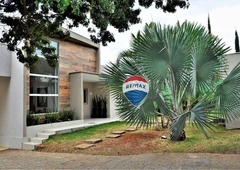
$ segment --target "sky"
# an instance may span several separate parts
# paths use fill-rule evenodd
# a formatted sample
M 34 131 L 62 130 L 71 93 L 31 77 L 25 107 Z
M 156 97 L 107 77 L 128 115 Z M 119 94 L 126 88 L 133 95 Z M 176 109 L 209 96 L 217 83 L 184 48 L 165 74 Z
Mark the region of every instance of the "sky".
M 227 53 L 235 53 L 235 30 L 237 30 L 240 37 L 240 0 L 189 0 L 190 5 L 188 9 L 183 9 L 177 8 L 177 12 L 173 13 L 165 13 L 160 9 L 155 9 L 154 6 L 147 9 L 143 8 L 139 17 L 143 20 L 141 24 L 131 25 L 130 30 L 123 33 L 118 33 L 114 28 L 110 27 L 110 30 L 114 35 L 116 41 L 113 43 L 109 43 L 108 46 L 101 46 L 101 65 L 105 65 L 110 62 L 115 62 L 117 57 L 120 52 L 124 50 L 129 49 L 130 45 L 130 40 L 131 34 L 136 34 L 139 30 L 141 31 L 146 23 L 154 22 L 159 23 L 163 25 L 175 25 L 179 20 L 181 23 L 186 20 L 197 23 L 207 28 L 208 22 L 208 13 L 210 17 L 211 29 L 212 34 L 217 36 L 223 40 L 221 41 L 226 43 L 226 46 L 230 46 L 232 50 Z M 88 38 L 89 38 L 89 34 L 87 32 L 85 27 L 72 29 L 77 33 Z

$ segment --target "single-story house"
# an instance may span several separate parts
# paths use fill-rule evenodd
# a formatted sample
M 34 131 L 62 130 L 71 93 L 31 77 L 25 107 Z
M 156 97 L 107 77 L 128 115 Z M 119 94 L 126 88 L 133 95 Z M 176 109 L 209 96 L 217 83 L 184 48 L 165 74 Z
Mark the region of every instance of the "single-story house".
M 0 145 L 9 147 L 10 148 L 22 149 L 22 143 L 28 139 L 32 135 L 31 128 L 27 125 L 26 120 L 27 114 L 34 114 L 39 115 L 44 114 L 49 110 L 56 112 L 66 109 L 71 109 L 75 111 L 75 119 L 84 121 L 86 119 L 91 119 L 92 100 L 96 95 L 106 97 L 107 103 L 107 111 L 106 118 L 117 118 L 114 105 L 111 101 L 110 96 L 107 92 L 101 90 L 99 82 L 100 66 L 100 45 L 95 43 L 84 37 L 73 32 L 70 32 L 70 37 L 66 40 L 61 40 L 53 38 L 50 38 L 52 46 L 56 47 L 56 51 L 59 55 L 59 64 L 58 68 L 52 69 L 47 63 L 40 51 L 36 51 L 40 58 L 40 60 L 35 67 L 28 69 L 23 64 L 18 61 L 16 54 L 7 50 L 6 45 L 0 44 L 0 122 Z M 42 129 L 35 126 L 35 131 Z
M 7 50 L 6 45 L 0 44 L 0 124 L 0 145 L 7 146 L 10 148 L 21 149 L 23 148 L 23 142 L 27 141 L 34 133 L 42 130 L 41 125 L 34 126 L 34 128 L 27 126 L 26 120 L 28 114 L 38 115 L 45 114 L 49 110 L 56 112 L 66 109 L 71 109 L 75 111 L 75 119 L 81 122 L 87 119 L 93 119 L 91 114 L 92 106 L 92 101 L 96 95 L 106 97 L 107 103 L 107 111 L 106 118 L 117 118 L 114 102 L 109 94 L 100 88 L 99 79 L 99 75 L 101 71 L 100 64 L 100 45 L 95 43 L 84 37 L 73 32 L 70 32 L 70 37 L 65 41 L 53 38 L 50 38 L 52 45 L 56 47 L 56 51 L 59 55 L 59 67 L 54 69 L 50 68 L 44 58 L 38 50 L 40 60 L 35 67 L 28 69 L 23 64 L 18 61 L 16 54 Z M 230 71 L 240 60 L 240 53 L 235 53 L 226 55 L 229 61 Z M 232 124 L 226 124 L 227 128 L 233 124 L 240 124 L 232 122 Z

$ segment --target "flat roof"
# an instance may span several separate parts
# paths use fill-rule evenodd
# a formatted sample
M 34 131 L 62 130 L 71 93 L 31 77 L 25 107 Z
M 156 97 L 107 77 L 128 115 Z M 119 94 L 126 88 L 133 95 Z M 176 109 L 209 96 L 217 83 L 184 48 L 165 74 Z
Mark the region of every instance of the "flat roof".
M 100 44 L 95 43 L 88 38 L 85 37 L 80 35 L 81 34 L 78 34 L 70 30 L 68 30 L 64 28 L 62 28 L 64 32 L 65 31 L 69 31 L 70 33 L 70 37 L 69 37 L 66 39 L 72 42 L 73 42 L 87 46 L 97 48 L 97 49 L 100 48 Z
M 94 73 L 80 72 L 72 72 L 68 74 L 82 74 L 83 78 L 82 76 L 84 82 L 99 82 L 100 81 L 100 77 L 98 76 L 101 74 Z

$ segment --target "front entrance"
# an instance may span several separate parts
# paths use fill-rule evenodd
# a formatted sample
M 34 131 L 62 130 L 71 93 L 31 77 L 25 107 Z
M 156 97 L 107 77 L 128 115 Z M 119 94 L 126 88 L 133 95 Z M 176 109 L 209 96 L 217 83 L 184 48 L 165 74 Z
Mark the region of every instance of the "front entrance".
M 101 100 L 101 104 L 100 101 L 96 101 L 96 97 L 98 100 L 100 96 L 103 96 L 105 100 L 105 107 L 106 106 L 108 101 L 107 98 L 106 93 L 100 88 L 99 79 L 99 75 L 97 74 L 93 74 L 77 72 L 78 73 L 71 73 L 70 76 L 70 105 L 71 109 L 75 110 L 77 119 L 81 120 L 83 119 L 87 119 L 100 117 L 100 115 L 96 117 L 96 112 L 95 110 L 97 105 L 103 105 L 102 101 L 102 97 Z M 107 118 L 107 114 L 106 112 L 105 116 L 101 116 Z M 102 114 L 103 113 L 99 111 L 97 112 Z M 94 111 L 94 117 L 93 114 L 93 109 Z M 99 107 L 96 108 L 100 108 L 100 106 Z M 107 108 L 104 109 L 107 110 Z M 97 102 L 99 103 L 94 103 Z

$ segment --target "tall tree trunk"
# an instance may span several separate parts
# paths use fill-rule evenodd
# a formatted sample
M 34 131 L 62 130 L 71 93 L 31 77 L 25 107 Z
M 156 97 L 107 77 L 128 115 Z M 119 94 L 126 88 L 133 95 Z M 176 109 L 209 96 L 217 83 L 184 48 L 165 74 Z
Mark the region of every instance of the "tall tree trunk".
M 239 39 L 238 34 L 236 29 L 235 31 L 235 51 L 238 52 L 240 51 L 239 46 Z
M 208 34 L 211 34 L 211 30 L 210 17 L 208 13 L 208 15 Z
M 26 0 L 23 0 L 24 10 L 24 15 L 27 15 L 26 2 Z

